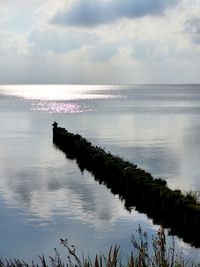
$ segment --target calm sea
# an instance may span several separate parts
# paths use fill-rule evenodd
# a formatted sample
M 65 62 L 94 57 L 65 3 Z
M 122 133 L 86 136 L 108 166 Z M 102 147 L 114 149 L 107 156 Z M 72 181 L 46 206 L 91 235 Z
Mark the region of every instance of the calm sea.
M 155 176 L 165 178 L 171 188 L 178 188 L 184 191 L 194 191 L 198 194 L 200 186 L 200 85 L 104 85 L 100 86 L 82 85 L 49 85 L 43 86 L 18 85 L 16 86 L 0 86 L 0 223 L 0 257 L 12 258 L 16 257 L 29 261 L 38 259 L 38 255 L 52 255 L 55 247 L 62 251 L 59 242 L 60 238 L 66 238 L 87 256 L 88 254 L 92 257 L 96 252 L 105 253 L 110 245 L 118 243 L 121 247 L 122 256 L 126 259 L 131 249 L 131 235 L 135 234 L 139 223 L 150 236 L 160 227 L 153 224 L 152 220 L 134 210 L 130 213 L 124 208 L 124 204 L 103 185 L 99 185 L 87 171 L 81 172 L 74 161 L 67 159 L 64 154 L 52 144 L 52 122 L 57 121 L 61 127 L 65 127 L 70 131 L 81 134 L 93 143 L 99 145 L 114 154 L 119 155 L 135 163 Z M 200 261 L 200 250 L 192 247 L 176 237 L 177 249 L 187 256 Z

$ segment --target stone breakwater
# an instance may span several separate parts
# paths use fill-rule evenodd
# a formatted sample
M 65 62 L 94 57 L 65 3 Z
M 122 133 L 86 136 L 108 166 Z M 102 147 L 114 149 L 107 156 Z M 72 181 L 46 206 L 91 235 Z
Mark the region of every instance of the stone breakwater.
M 78 165 L 82 172 L 85 168 L 94 175 L 94 179 L 107 186 L 113 194 L 117 194 L 124 201 L 125 207 L 129 210 L 134 208 L 140 212 L 147 214 L 154 222 L 170 229 L 171 234 L 175 234 L 182 238 L 186 241 L 197 247 L 200 247 L 200 205 L 192 195 L 188 194 L 184 194 L 179 190 L 173 190 L 168 187 L 166 180 L 153 178 L 151 174 L 139 168 L 134 164 L 125 160 L 119 156 L 115 156 L 100 147 L 92 145 L 90 142 L 78 134 L 69 133 L 65 128 L 57 127 L 57 123 L 54 123 L 53 132 L 53 143 L 64 152 L 69 159 L 76 159 Z

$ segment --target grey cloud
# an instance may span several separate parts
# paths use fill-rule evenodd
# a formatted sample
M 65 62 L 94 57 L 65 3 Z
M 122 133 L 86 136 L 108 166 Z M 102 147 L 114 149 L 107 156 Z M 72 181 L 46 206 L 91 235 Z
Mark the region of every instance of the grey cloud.
M 56 24 L 67 25 L 79 26 L 86 27 L 93 27 L 102 24 L 111 23 L 122 18 L 137 18 L 150 15 L 148 16 L 162 15 L 165 9 L 171 6 L 176 5 L 177 0 L 124 0 L 125 1 L 117 0 L 111 0 L 107 2 L 104 2 L 96 0 L 79 0 L 68 9 L 58 13 L 52 18 L 51 22 Z
M 200 18 L 195 18 L 188 20 L 186 23 L 185 28 L 185 32 L 188 33 L 193 43 L 200 44 Z
M 32 52 L 38 54 L 41 52 L 52 51 L 59 54 L 66 53 L 70 52 L 71 50 L 75 50 L 85 46 L 89 45 L 88 49 L 88 53 L 90 58 L 98 61 L 102 61 L 109 60 L 116 54 L 117 50 L 117 44 L 113 42 L 104 43 L 100 42 L 99 38 L 93 34 L 86 33 L 72 34 L 67 33 L 60 31 L 48 31 L 44 32 L 38 31 L 34 31 L 29 37 L 29 41 L 32 45 Z
M 44 32 L 38 31 L 34 31 L 29 37 L 29 41 L 31 42 L 33 51 L 37 52 L 44 51 L 53 51 L 57 53 L 66 53 L 72 50 L 76 50 L 85 45 L 97 42 L 98 38 L 94 35 L 88 34 L 78 34 L 80 35 L 72 34 L 68 34 L 63 32 L 53 31 L 48 31 Z

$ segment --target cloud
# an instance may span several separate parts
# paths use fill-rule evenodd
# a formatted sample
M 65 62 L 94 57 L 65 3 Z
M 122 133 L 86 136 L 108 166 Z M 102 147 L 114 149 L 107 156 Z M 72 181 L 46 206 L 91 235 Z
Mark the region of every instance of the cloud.
M 51 30 L 45 31 L 39 31 L 39 30 L 31 33 L 30 37 L 29 35 L 29 40 L 32 45 L 32 50 L 37 53 L 40 52 L 47 52 L 52 51 L 56 53 L 67 53 L 73 50 L 79 49 L 80 47 L 97 42 L 98 38 L 94 35 L 86 33 L 73 34 L 60 31 Z
M 146 16 L 151 16 L 162 15 L 166 8 L 171 6 L 176 5 L 177 1 L 175 0 L 123 0 L 125 1 L 117 0 L 104 1 L 92 0 L 79 0 L 68 8 L 67 9 L 57 13 L 52 19 L 51 22 L 55 24 L 88 27 L 94 27 L 98 25 L 103 24 L 111 23 L 120 19 L 125 18 L 138 18 Z
M 21 54 L 25 55 L 29 54 L 29 48 L 30 48 L 29 44 L 25 35 L 18 34 L 8 31 L 9 30 L 0 29 L 0 54 Z
M 163 43 L 161 46 L 161 42 L 157 41 L 158 42 L 148 40 L 148 41 L 139 42 L 139 43 L 134 46 L 132 56 L 133 54 L 133 58 L 140 60 L 159 60 L 164 59 L 166 55 L 165 46 Z
M 185 82 L 200 82 L 198 71 L 200 67 L 199 57 L 200 53 L 200 19 L 198 12 L 200 5 L 200 0 L 186 0 L 104 0 L 51 0 L 47 1 L 37 0 L 21 0 L 17 9 L 12 0 L 0 1 L 1 16 L 0 21 L 0 54 L 1 58 L 0 67 L 1 78 L 0 83 L 112 83 Z M 99 25 L 106 25 L 106 27 L 95 27 Z
M 89 52 L 88 50 L 91 59 L 97 61 L 108 61 L 112 59 L 116 54 L 118 49 L 118 47 L 117 43 L 112 42 L 110 43 L 101 42 L 97 44 L 89 49 Z
M 193 43 L 198 44 L 200 44 L 200 18 L 193 18 L 189 19 L 186 23 L 185 28 L 185 32 L 188 33 Z

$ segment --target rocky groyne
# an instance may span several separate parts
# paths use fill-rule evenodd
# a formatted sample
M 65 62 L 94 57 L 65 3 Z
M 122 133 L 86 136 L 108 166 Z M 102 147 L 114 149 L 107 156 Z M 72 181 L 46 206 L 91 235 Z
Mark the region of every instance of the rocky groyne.
M 181 237 L 186 241 L 197 247 L 200 247 L 200 205 L 192 195 L 188 194 L 184 194 L 179 190 L 173 190 L 168 187 L 166 181 L 162 179 L 154 179 L 151 174 L 139 168 L 134 164 L 125 160 L 121 157 L 112 155 L 100 147 L 93 145 L 87 140 L 78 134 L 74 134 L 69 132 L 65 129 L 57 126 L 57 123 L 53 123 L 53 143 L 65 153 L 68 158 L 76 160 L 79 167 L 82 171 L 86 169 L 93 174 L 94 178 L 109 188 L 113 194 L 118 194 L 120 198 L 124 201 L 126 209 L 130 210 L 134 208 L 142 213 L 146 213 L 154 222 L 170 229 L 171 234 L 175 234 Z

